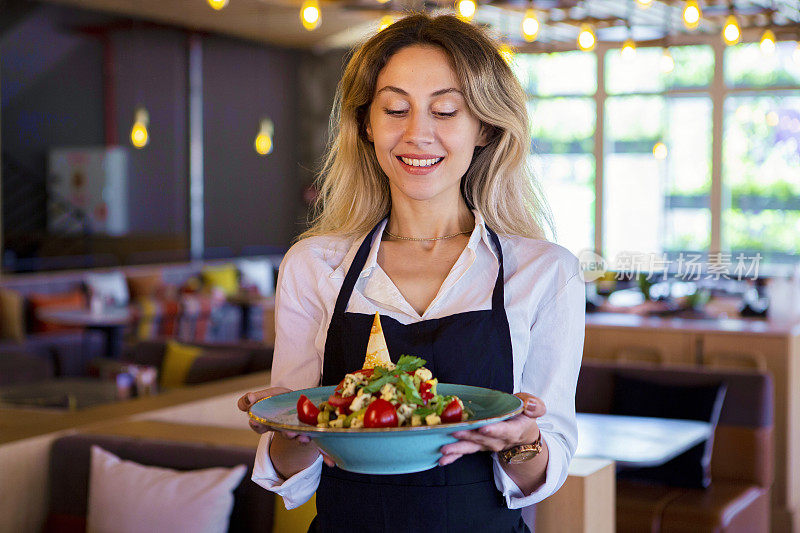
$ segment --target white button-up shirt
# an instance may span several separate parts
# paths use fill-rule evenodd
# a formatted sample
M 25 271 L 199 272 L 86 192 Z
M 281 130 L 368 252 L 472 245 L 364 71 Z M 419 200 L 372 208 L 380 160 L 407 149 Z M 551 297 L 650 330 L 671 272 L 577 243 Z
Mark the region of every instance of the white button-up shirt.
M 542 399 L 548 412 L 537 421 L 549 451 L 545 484 L 527 497 L 500 466 L 497 455 L 493 454 L 495 483 L 511 509 L 529 506 L 553 494 L 565 482 L 569 464 L 577 446 L 577 428 L 575 414 L 575 392 L 584 339 L 585 286 L 580 276 L 578 260 L 566 249 L 547 241 L 499 235 L 504 261 L 504 296 L 512 343 L 514 392 L 527 392 Z M 281 264 L 276 295 L 276 335 L 271 384 L 295 390 L 318 386 L 321 380 L 325 342 L 334 306 L 345 276 L 363 239 L 348 239 L 337 236 L 317 236 L 302 240 L 290 248 Z M 475 227 L 467 245 L 422 316 L 409 304 L 377 262 L 377 257 L 385 222 L 375 232 L 369 255 L 354 288 L 347 307 L 348 312 L 373 315 L 376 311 L 406 324 L 472 311 L 491 309 L 491 298 L 499 266 L 498 259 L 482 216 L 475 211 Z M 317 489 L 322 469 L 321 456 L 306 469 L 283 481 L 275 470 L 268 455 L 272 432 L 261 437 L 254 468 L 253 481 L 283 497 L 287 510 L 306 503 Z

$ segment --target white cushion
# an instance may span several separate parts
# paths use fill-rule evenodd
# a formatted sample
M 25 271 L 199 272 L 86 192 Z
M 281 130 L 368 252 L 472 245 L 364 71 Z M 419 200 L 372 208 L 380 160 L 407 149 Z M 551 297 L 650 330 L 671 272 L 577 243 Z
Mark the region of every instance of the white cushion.
M 110 301 L 113 305 L 124 306 L 128 304 L 130 297 L 127 282 L 122 272 L 97 273 L 87 273 L 84 280 L 89 290 L 90 294 L 98 295 L 105 301 Z
M 241 275 L 240 285 L 248 285 L 257 287 L 259 293 L 263 296 L 271 296 L 274 292 L 274 279 L 273 266 L 271 261 L 263 259 L 259 260 L 251 259 L 241 259 L 237 265 Z
M 233 490 L 239 485 L 247 470 L 245 464 L 230 468 L 213 468 L 182 472 L 170 469 L 143 465 L 122 459 L 97 446 L 92 446 L 88 506 L 87 531 L 91 533 L 196 532 L 227 532 L 230 514 L 234 503 Z

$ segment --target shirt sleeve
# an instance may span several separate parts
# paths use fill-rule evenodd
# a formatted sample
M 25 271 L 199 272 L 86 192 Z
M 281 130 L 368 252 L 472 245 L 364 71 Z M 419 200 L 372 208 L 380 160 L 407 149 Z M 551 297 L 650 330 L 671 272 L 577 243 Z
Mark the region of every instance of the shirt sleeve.
M 582 355 L 585 329 L 585 284 L 576 272 L 548 303 L 540 309 L 531 330 L 530 344 L 527 359 L 523 369 L 520 391 L 533 394 L 542 399 L 547 410 L 546 414 L 538 419 L 538 425 L 549 452 L 544 485 L 526 497 L 500 464 L 497 454 L 493 454 L 496 486 L 502 493 L 509 508 L 513 509 L 525 507 L 536 503 L 555 493 L 566 480 L 569 465 L 577 447 L 577 425 L 575 413 L 575 393 Z
M 315 345 L 315 338 L 325 318 L 325 312 L 315 290 L 315 275 L 309 261 L 303 257 L 302 249 L 295 248 L 287 253 L 279 271 L 275 308 L 276 334 L 270 385 L 284 387 L 294 390 L 317 386 L 320 382 L 323 355 Z M 317 489 L 322 471 L 322 457 L 318 457 L 309 467 L 284 480 L 277 473 L 272 463 L 268 452 L 273 433 L 269 432 L 262 436 L 257 450 L 252 479 L 257 484 L 283 497 L 286 508 L 292 509 L 308 501 Z

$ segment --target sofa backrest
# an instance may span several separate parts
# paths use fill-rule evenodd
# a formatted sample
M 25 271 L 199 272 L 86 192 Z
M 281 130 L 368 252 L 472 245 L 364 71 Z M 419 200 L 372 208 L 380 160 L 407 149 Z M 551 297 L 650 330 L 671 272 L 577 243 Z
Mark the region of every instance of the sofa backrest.
M 642 365 L 614 363 L 584 359 L 577 386 L 576 407 L 577 412 L 609 413 L 613 402 L 614 386 L 616 376 L 639 379 L 665 385 L 701 386 L 723 382 L 728 386 L 714 437 L 714 446 L 711 463 L 712 478 L 754 483 L 766 487 L 771 486 L 773 474 L 773 445 L 772 440 L 774 396 L 772 380 L 769 374 L 757 372 L 729 369 L 703 367 Z
M 160 441 L 128 437 L 78 434 L 60 438 L 54 441 L 51 449 L 49 470 L 50 474 L 49 524 L 79 521 L 87 516 L 91 445 L 97 445 L 123 459 L 146 465 L 183 470 L 190 470 L 215 467 L 231 467 L 241 464 L 247 465 L 248 471 L 238 488 L 234 492 L 235 503 L 230 518 L 229 532 L 271 531 L 274 517 L 274 495 L 250 481 L 255 454 L 255 448 L 211 446 L 207 444 Z

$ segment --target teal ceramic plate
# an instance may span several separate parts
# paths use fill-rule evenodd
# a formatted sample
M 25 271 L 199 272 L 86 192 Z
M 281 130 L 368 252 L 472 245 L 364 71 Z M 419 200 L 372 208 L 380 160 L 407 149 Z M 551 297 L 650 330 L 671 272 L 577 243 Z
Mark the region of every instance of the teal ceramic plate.
M 300 395 L 304 394 L 317 405 L 327 399 L 336 386 L 320 387 L 291 392 L 262 399 L 252 406 L 249 413 L 252 418 L 272 428 L 292 431 L 309 436 L 322 449 L 336 461 L 338 467 L 352 472 L 370 474 L 398 474 L 422 471 L 435 467 L 441 455 L 440 447 L 457 440 L 450 434 L 460 430 L 471 430 L 512 417 L 522 412 L 523 402 L 515 396 L 500 391 L 471 386 L 440 383 L 436 389 L 441 395 L 457 395 L 475 415 L 465 422 L 428 426 L 389 428 L 319 428 L 299 423 L 295 406 Z

